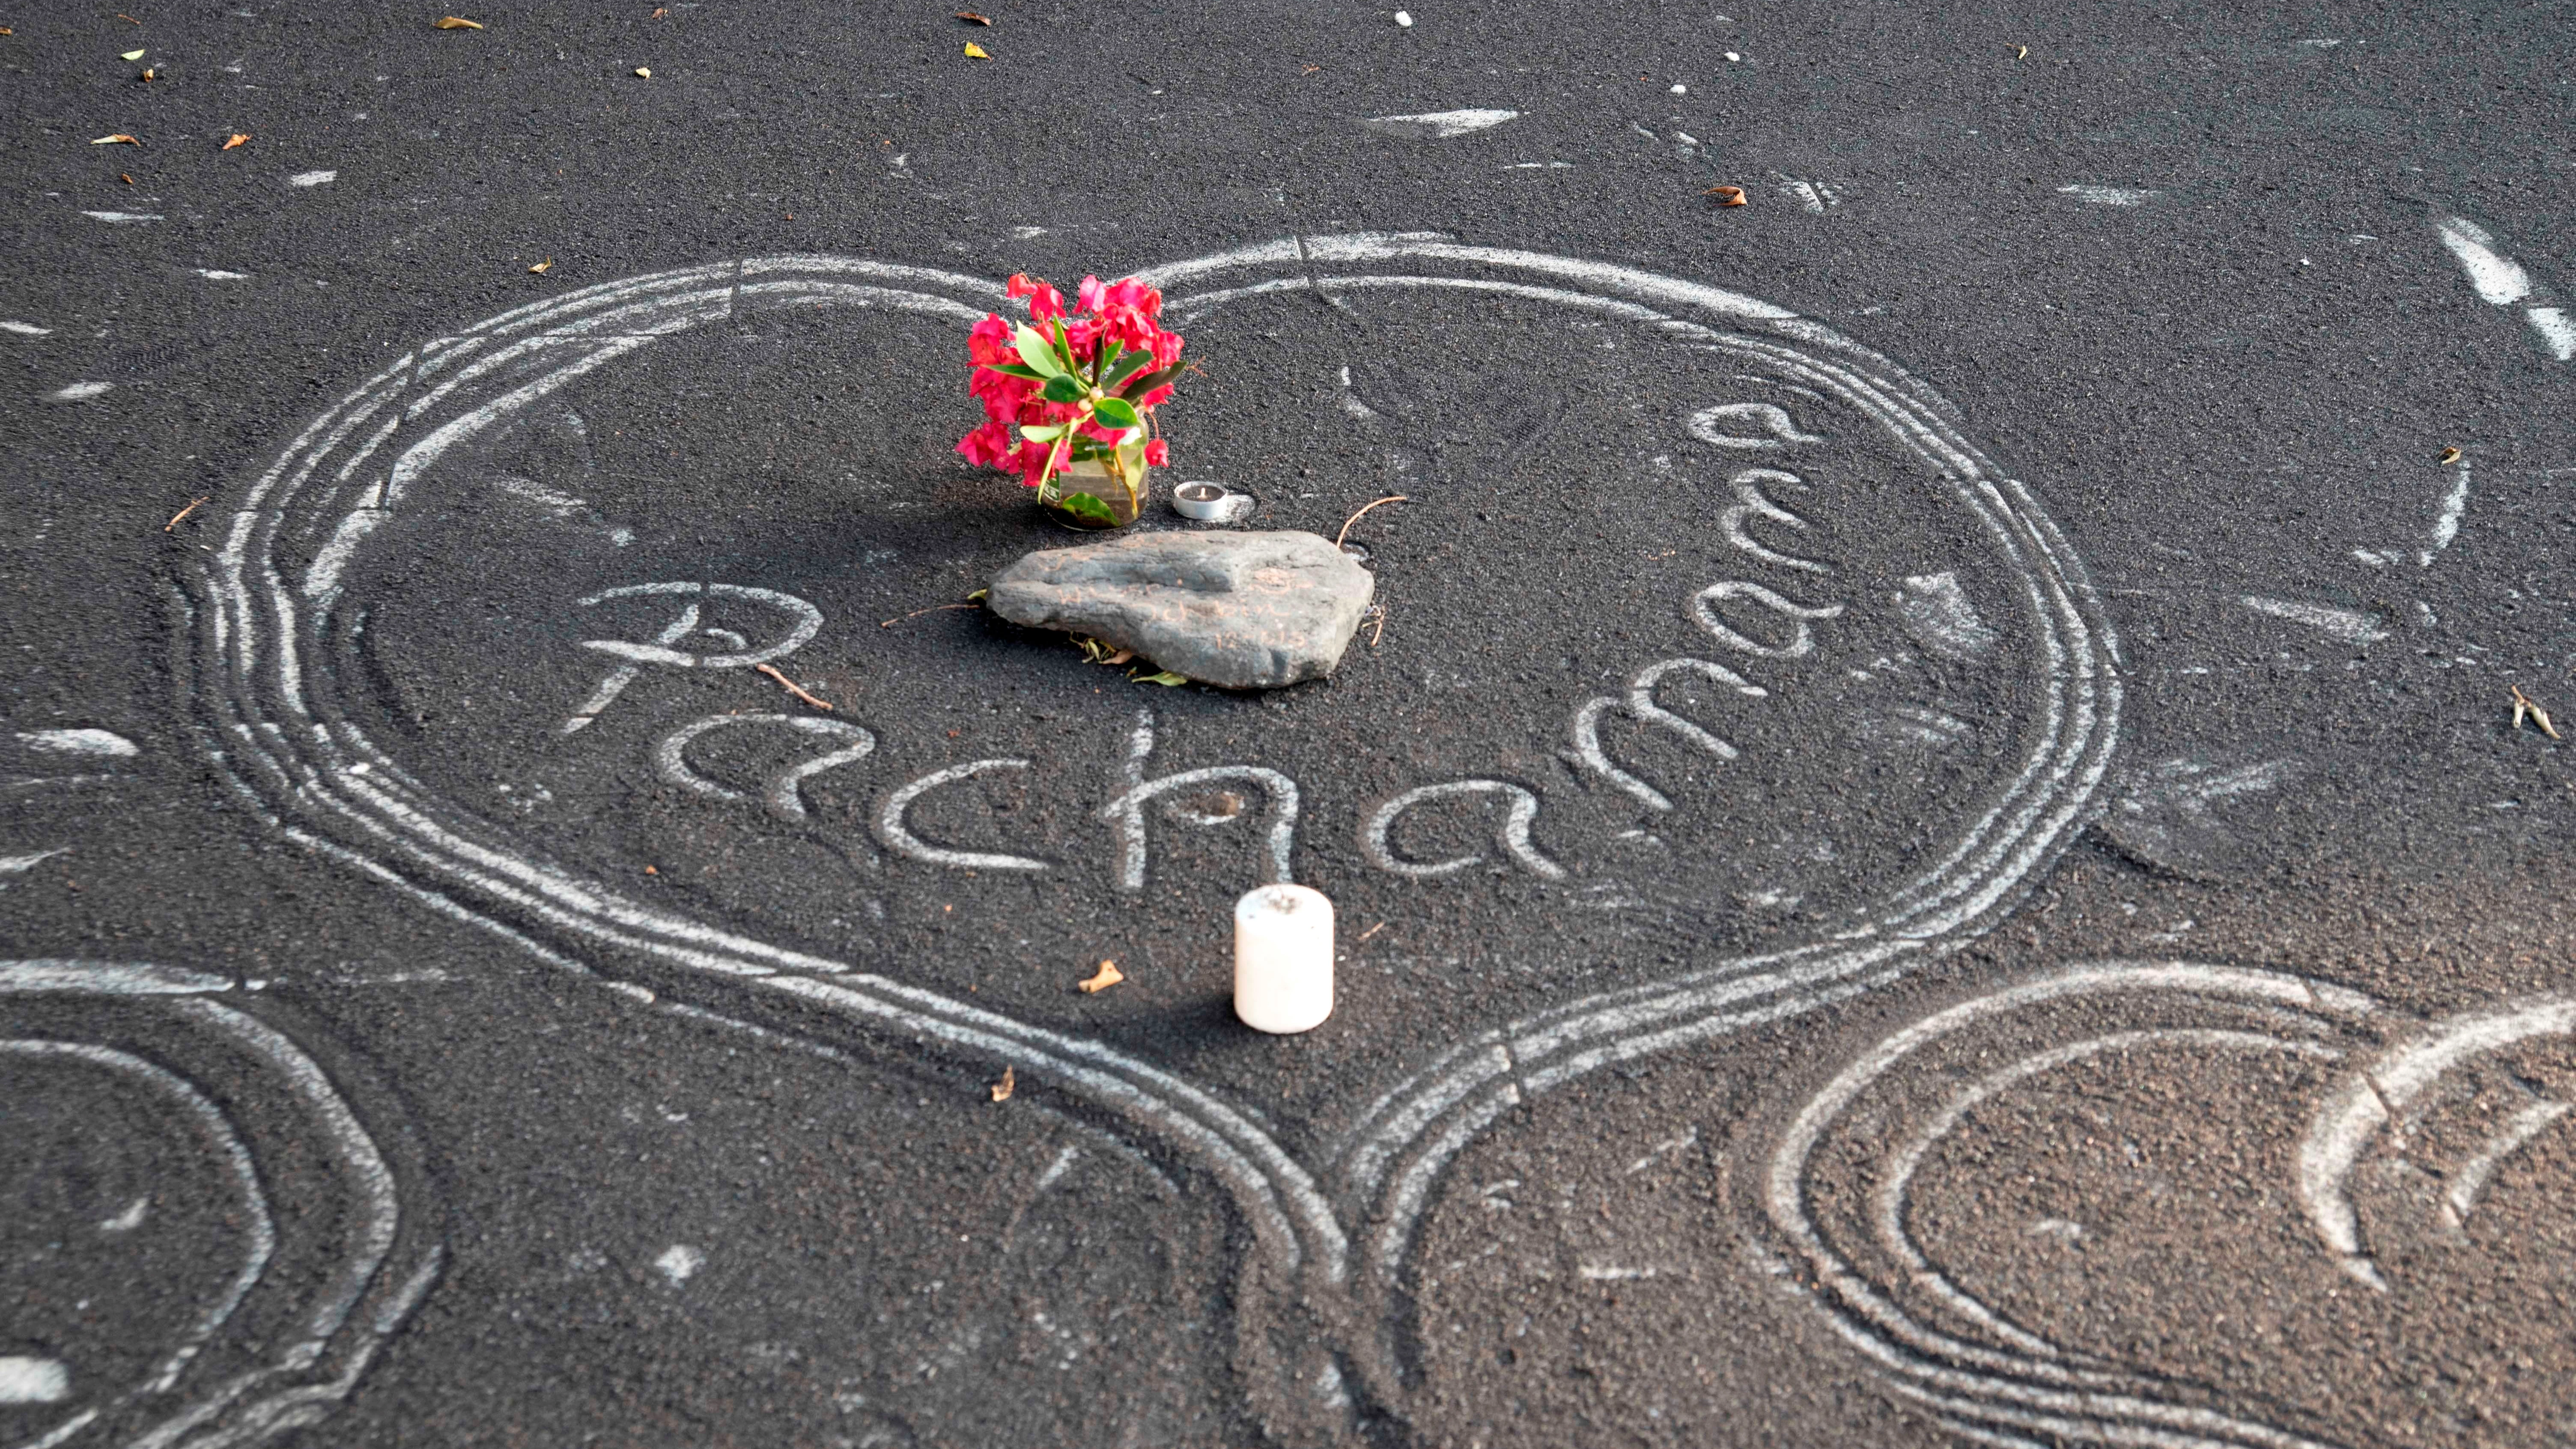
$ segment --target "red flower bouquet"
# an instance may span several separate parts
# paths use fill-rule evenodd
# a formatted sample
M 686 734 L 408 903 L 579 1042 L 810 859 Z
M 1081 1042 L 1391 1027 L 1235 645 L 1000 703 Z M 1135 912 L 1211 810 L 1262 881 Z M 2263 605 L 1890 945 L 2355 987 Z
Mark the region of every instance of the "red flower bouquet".
M 990 313 L 970 333 L 971 391 L 982 403 L 988 420 L 961 440 L 956 450 L 973 464 L 1017 472 L 1043 503 L 1090 527 L 1107 527 L 1132 520 L 1142 510 L 1146 468 L 1168 464 L 1168 446 L 1155 434 L 1152 411 L 1171 397 L 1184 339 L 1159 325 L 1162 296 L 1156 289 L 1132 278 L 1108 284 L 1086 275 L 1070 312 L 1056 288 L 1021 274 L 1009 278 L 1009 297 L 1027 300 L 1031 322 L 1017 326 Z M 1063 492 L 1064 474 L 1102 477 L 1123 491 L 1123 511 L 1093 492 Z

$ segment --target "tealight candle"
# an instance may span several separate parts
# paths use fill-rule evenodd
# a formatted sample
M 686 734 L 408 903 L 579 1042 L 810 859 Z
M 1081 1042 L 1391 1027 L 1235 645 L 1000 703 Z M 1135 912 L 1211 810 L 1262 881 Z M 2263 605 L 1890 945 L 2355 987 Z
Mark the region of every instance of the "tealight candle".
M 1331 900 L 1316 890 L 1290 883 L 1260 886 L 1241 897 L 1235 909 L 1235 1009 L 1239 1018 L 1254 1029 L 1275 1034 L 1301 1033 L 1318 1026 L 1330 1015 L 1334 1004 L 1334 912 Z

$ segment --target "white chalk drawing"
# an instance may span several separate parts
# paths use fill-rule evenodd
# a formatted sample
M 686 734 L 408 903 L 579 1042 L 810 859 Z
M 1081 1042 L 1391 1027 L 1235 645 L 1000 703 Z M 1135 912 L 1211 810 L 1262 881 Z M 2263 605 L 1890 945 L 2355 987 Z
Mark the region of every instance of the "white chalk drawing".
M 2255 595 L 2243 595 L 2237 601 L 2249 610 L 2305 626 L 2347 643 L 2361 645 L 2376 643 L 2390 636 L 2383 616 L 2358 610 Z
M 1408 808 L 1433 800 L 1491 794 L 1502 796 L 1508 802 L 1504 818 L 1496 829 L 1496 842 L 1507 857 L 1528 872 L 1553 881 L 1565 878 L 1566 871 L 1537 850 L 1529 835 L 1541 807 L 1537 796 L 1523 786 L 1496 780 L 1463 780 L 1417 787 L 1390 799 L 1373 812 L 1362 829 L 1362 845 L 1373 863 L 1398 875 L 1426 879 L 1452 874 L 1485 863 L 1482 855 L 1464 855 L 1440 862 L 1424 863 L 1404 860 L 1395 853 L 1388 836 L 1395 823 Z
M 1194 786 L 1234 782 L 1258 786 L 1264 794 L 1268 819 L 1260 883 L 1293 883 L 1292 851 L 1299 806 L 1298 787 L 1283 773 L 1264 767 L 1245 765 L 1205 767 L 1148 780 L 1143 772 L 1155 742 L 1155 720 L 1151 710 L 1140 711 L 1124 763 L 1125 789 L 1098 810 L 1098 817 L 1115 824 L 1122 846 L 1121 888 L 1130 892 L 1143 890 L 1147 876 L 1148 835 L 1144 808 L 1154 800 Z
M 396 357 L 301 430 L 256 477 L 230 491 L 190 618 L 203 664 L 201 749 L 254 811 L 299 844 L 569 971 L 623 976 L 635 961 L 654 962 L 654 988 L 610 982 L 672 1009 L 779 1010 L 798 1040 L 845 1030 L 1016 1068 L 1024 1085 L 1078 1095 L 1205 1165 L 1241 1214 L 1252 1246 L 1239 1312 L 1289 1315 L 1310 1330 L 1242 1333 L 1245 1388 L 1259 1417 L 1282 1433 L 1317 1441 L 1349 1439 L 1355 1398 L 1400 1417 L 1409 1404 L 1402 1284 L 1422 1211 L 1459 1152 L 1512 1104 L 1625 1060 L 1817 1009 L 1940 958 L 1994 926 L 2086 820 L 2115 750 L 2120 701 L 2113 640 L 2083 569 L 2028 488 L 1970 442 L 1952 407 L 1892 363 L 1787 310 L 1700 282 L 1525 250 L 1470 246 L 1430 233 L 1287 236 L 1138 273 L 1166 292 L 1175 326 L 1237 299 L 1296 291 L 1343 299 L 1378 289 L 1517 298 L 1635 327 L 1830 401 L 1909 457 L 1922 500 L 1957 520 L 2007 590 L 2032 713 L 2001 782 L 1968 806 L 1910 879 L 1831 930 L 1757 955 L 1700 961 L 1656 982 L 1578 996 L 1470 1037 L 1383 1092 L 1317 1163 L 1293 1155 L 1249 1112 L 1155 1064 L 1087 1037 L 1021 1022 L 964 999 L 699 920 L 536 855 L 515 830 L 419 785 L 399 759 L 414 744 L 381 738 L 352 711 L 343 667 L 365 616 L 346 583 L 442 456 L 510 426 L 534 404 L 667 338 L 728 321 L 739 307 L 865 307 L 960 332 L 1005 299 L 996 281 L 843 256 L 756 256 L 628 278 L 538 299 Z M 1146 779 L 1147 725 L 1101 818 L 1122 839 L 1121 884 L 1142 887 L 1150 806 L 1183 789 L 1260 789 L 1262 811 L 1230 825 L 1259 853 L 1258 879 L 1290 876 L 1297 785 L 1256 765 L 1222 765 Z M 1762 659 L 1792 648 L 1827 611 L 1750 585 L 1693 604 Z M 615 640 L 615 668 L 692 667 L 788 645 L 689 647 L 720 587 L 660 586 L 675 612 L 648 644 Z M 1780 451 L 1820 440 L 1775 404 L 1724 404 L 1671 422 L 1719 455 Z M 1762 643 L 1709 611 L 1719 606 L 1785 618 L 1788 643 Z M 595 719 L 637 675 L 629 675 L 574 716 Z
M 772 713 L 715 715 L 696 720 L 670 733 L 656 746 L 655 763 L 660 778 L 711 799 L 746 802 L 753 797 L 708 779 L 689 766 L 685 753 L 689 743 L 714 730 L 730 726 L 756 726 L 784 729 L 834 742 L 839 746 L 775 772 L 764 782 L 762 797 L 771 813 L 783 820 L 803 822 L 809 814 L 802 795 L 803 782 L 825 771 L 862 760 L 876 748 L 875 735 L 860 726 L 829 718 Z
M 689 598 L 676 616 L 649 643 L 607 639 L 582 641 L 584 647 L 628 661 L 614 667 L 560 728 L 563 734 L 572 734 L 594 722 L 641 673 L 645 663 L 685 668 L 725 668 L 754 666 L 787 656 L 811 640 L 823 625 L 823 614 L 808 601 L 777 591 L 723 583 L 665 582 L 625 586 L 596 593 L 577 601 L 588 608 L 617 598 L 673 594 Z M 701 626 L 701 599 L 732 598 L 779 609 L 789 621 L 785 634 L 755 650 L 739 632 Z M 702 654 L 675 648 L 693 633 L 704 633 L 728 648 L 722 654 Z
M 30 1446 L 113 1444 L 139 1449 L 229 1449 L 317 1423 L 341 1403 L 440 1276 L 445 1251 L 412 1169 L 392 1159 L 343 1091 L 304 1048 L 259 1017 L 252 993 L 232 979 L 173 967 L 68 960 L 0 961 L 0 998 L 9 1002 L 10 1034 L 0 1041 L 0 1069 L 15 1077 L 68 1075 L 127 1104 L 124 1113 L 48 1123 L 38 1093 L 12 1102 L 13 1157 L 28 1171 L 0 1280 L 14 1306 L 10 1338 L 38 1351 L 0 1360 L 0 1396 Z M 121 1376 L 126 1350 L 90 1338 L 97 1317 L 72 1308 L 123 1291 L 114 1264 L 147 1247 L 192 1263 L 202 1291 L 186 1314 L 172 1310 L 166 1283 L 134 1284 L 134 1317 L 163 1334 L 150 1363 Z M 154 1132 L 159 1146 L 129 1157 L 123 1133 Z
M 1800 659 L 1814 651 L 1815 641 L 1811 624 L 1840 617 L 1847 607 L 1841 603 L 1815 606 L 1803 605 L 1761 585 L 1744 580 L 1723 580 L 1699 591 L 1690 602 L 1698 624 L 1720 643 L 1755 657 L 1776 660 Z M 1728 599 L 1745 599 L 1790 621 L 1789 633 L 1780 644 L 1766 644 L 1729 625 L 1719 605 Z
M 2463 268 L 2479 298 L 2492 306 L 2520 308 L 2528 325 L 2551 357 L 2560 362 L 2576 361 L 2576 321 L 2548 287 L 2536 281 L 2523 265 L 2505 252 L 2495 234 L 2463 217 L 2436 212 L 2431 220 L 2437 237 Z
M 2282 1198 L 2301 1214 L 2320 1258 L 2384 1296 L 2393 1290 L 2373 1257 L 2349 1187 L 2365 1154 L 2410 1152 L 2437 1083 L 2523 1041 L 2576 1034 L 2576 998 L 2543 998 L 2421 1023 L 2348 989 L 2283 973 L 2199 963 L 2118 961 L 2078 965 L 1953 1006 L 1885 1039 L 1836 1076 L 1807 1103 L 1780 1138 L 1762 1186 L 1763 1209 L 1811 1288 L 1807 1296 L 1895 1395 L 1978 1441 L 2312 1447 L 2312 1432 L 2241 1413 L 2145 1368 L 2125 1369 L 2085 1346 L 2055 1341 L 1973 1292 L 1917 1238 L 1911 1186 L 1940 1145 L 1981 1110 L 2058 1072 L 2107 1055 L 2145 1051 L 2293 1057 L 2313 1064 L 2326 1087 L 2314 1103 L 2281 1103 L 2281 1131 L 2299 1142 Z M 2538 1097 L 2509 1115 L 2453 1173 L 2433 1212 L 2454 1232 L 2469 1218 L 2499 1165 L 2568 1115 L 2569 1103 Z M 1821 1208 L 1810 1186 L 1822 1158 L 1836 1163 L 1838 1208 Z M 2083 1224 L 2059 1220 L 2030 1230 L 2082 1238 Z
M 1654 693 L 1664 679 L 1676 673 L 1694 674 L 1730 688 L 1748 698 L 1766 698 L 1768 691 L 1715 662 L 1684 656 L 1651 664 L 1631 679 L 1625 699 L 1598 697 L 1578 708 L 1571 725 L 1571 762 L 1579 769 L 1594 774 L 1652 810 L 1669 811 L 1675 807 L 1669 796 L 1610 761 L 1599 739 L 1599 723 L 1605 712 L 1617 709 L 1636 721 L 1671 732 L 1724 762 L 1741 757 L 1737 747 L 1693 722 L 1660 707 Z
M 916 860 L 957 869 L 1021 871 L 1042 871 L 1048 869 L 1047 861 L 1001 853 L 958 850 L 934 846 L 914 835 L 905 819 L 912 802 L 930 790 L 999 770 L 1027 770 L 1030 760 L 999 758 L 974 761 L 938 770 L 897 788 L 887 796 L 875 821 L 879 838 L 890 850 Z
M 1720 532 L 1732 546 L 1760 560 L 1781 567 L 1820 574 L 1834 572 L 1826 563 L 1773 550 L 1752 537 L 1746 525 L 1756 515 L 1801 532 L 1812 528 L 1806 519 L 1777 503 L 1762 490 L 1765 483 L 1798 490 L 1806 486 L 1797 474 L 1777 469 L 1760 468 L 1741 471 L 1730 482 L 1738 501 L 1720 513 Z
M 1741 451 L 1775 451 L 1791 445 L 1821 443 L 1827 439 L 1800 431 L 1788 411 L 1775 404 L 1756 402 L 1738 402 L 1713 406 L 1693 414 L 1686 425 L 1691 436 L 1714 446 Z
M 2151 189 L 2123 187 L 2088 183 L 2072 183 L 2059 186 L 2057 192 L 2088 204 L 2127 208 L 2135 208 L 2143 205 L 2159 193 Z

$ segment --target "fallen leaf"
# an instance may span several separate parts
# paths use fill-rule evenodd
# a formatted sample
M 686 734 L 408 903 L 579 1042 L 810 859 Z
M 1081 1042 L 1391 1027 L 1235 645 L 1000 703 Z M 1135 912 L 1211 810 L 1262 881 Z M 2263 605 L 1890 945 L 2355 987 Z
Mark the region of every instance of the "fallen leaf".
M 553 264 L 553 259 L 549 257 L 539 263 L 529 267 L 528 271 L 533 274 L 545 274 Z
M 1112 960 L 1103 960 L 1094 976 L 1077 983 L 1079 989 L 1088 994 L 1094 994 L 1117 984 L 1125 979 Z
M 2016 60 L 2018 61 L 2026 58 L 2029 48 L 2027 45 L 2017 46 L 2017 51 Z
M 441 17 L 434 22 L 434 28 L 445 30 L 473 29 L 478 30 L 485 28 L 481 23 L 468 19 L 452 15 Z
M 132 51 L 121 53 L 120 59 L 130 62 L 142 59 L 147 52 L 145 49 L 137 49 Z
M 219 149 L 224 151 L 228 151 L 247 144 L 251 138 L 250 133 L 232 133 Z
M 652 74 L 649 68 L 643 67 L 638 67 L 632 73 L 639 78 L 650 79 Z
M 1747 205 L 1746 193 L 1742 187 L 1731 185 L 1721 185 L 1710 189 L 1703 194 L 1717 198 L 1716 204 L 1722 207 L 1731 207 Z
M 146 68 L 141 74 L 140 79 L 146 82 L 154 81 L 157 78 L 155 70 L 151 68 Z
M 114 17 L 139 26 L 142 22 L 122 12 L 116 12 Z
M 649 18 L 658 19 L 667 17 L 668 13 L 667 7 L 657 7 L 651 14 Z
M 2456 446 L 2445 447 L 2439 459 L 2440 464 L 2446 466 L 2454 464 L 2460 461 L 2463 455 L 2462 450 Z
M 2518 686 L 2511 686 L 2511 692 L 2514 710 L 2511 728 L 2519 730 L 2527 714 L 2535 722 L 2543 733 L 2553 740 L 2561 738 L 2544 709 L 2524 695 Z
M 1130 674 L 1130 682 L 1149 683 L 1173 687 L 1187 684 L 1191 682 L 1187 677 L 1168 670 L 1164 670 L 1150 675 Z
M 117 133 L 92 140 L 89 144 L 95 145 L 114 144 L 127 144 L 140 146 L 140 141 L 133 135 L 125 133 Z
M 991 1100 L 998 1103 L 1009 1100 L 1015 1089 L 1015 1073 L 1013 1068 L 1006 1065 L 1005 1071 L 1000 1081 L 990 1086 Z
M 990 55 L 979 46 L 969 41 L 963 48 L 965 58 L 990 59 Z
M 651 875 L 658 875 L 658 868 L 652 865 L 647 865 L 644 869 L 644 873 Z
M 972 603 L 984 600 L 989 596 L 989 589 L 980 589 L 967 596 L 966 602 Z
M 131 186 L 136 184 L 130 173 L 120 173 L 120 180 L 125 184 Z
M 1133 660 L 1136 656 L 1132 649 L 1121 648 L 1101 662 L 1108 665 L 1123 665 Z
M 956 13 L 955 18 L 965 22 L 988 27 L 994 23 L 988 17 L 972 11 Z

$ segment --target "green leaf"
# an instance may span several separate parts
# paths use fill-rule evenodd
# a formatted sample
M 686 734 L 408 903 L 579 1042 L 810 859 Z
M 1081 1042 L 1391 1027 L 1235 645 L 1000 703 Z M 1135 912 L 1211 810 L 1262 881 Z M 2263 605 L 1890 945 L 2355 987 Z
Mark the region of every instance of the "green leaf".
M 1016 351 L 1026 365 L 1040 375 L 1051 378 L 1066 372 L 1047 338 L 1033 328 L 1023 325 L 1017 329 L 1014 338 Z
M 1060 373 L 1047 379 L 1040 395 L 1048 402 L 1067 403 L 1076 401 L 1088 395 L 1088 389 L 1079 378 L 1069 374 Z
M 972 603 L 982 601 L 989 596 L 989 589 L 980 589 L 967 596 L 966 602 Z
M 1103 381 L 1103 387 L 1114 392 L 1120 385 L 1151 364 L 1152 358 L 1150 351 L 1131 351 L 1119 357 Z
M 1043 380 L 1046 375 L 1028 366 L 1017 364 L 986 364 L 987 369 L 1001 373 L 1032 380 Z
M 1084 522 L 1104 526 L 1115 526 L 1116 516 L 1105 502 L 1096 496 L 1086 492 L 1077 492 L 1062 497 L 1055 502 L 1058 508 Z
M 1135 440 L 1121 446 L 1117 451 L 1123 476 L 1132 480 L 1142 480 L 1146 470 L 1144 459 L 1144 439 L 1139 435 L 1131 434 Z
M 1124 399 L 1111 397 L 1102 399 L 1094 404 L 1094 415 L 1104 426 L 1120 429 L 1137 427 L 1141 420 L 1135 407 Z
M 1065 425 L 1022 425 L 1021 433 L 1024 440 L 1035 442 L 1052 442 L 1061 436 L 1066 430 Z
M 1117 390 L 1122 397 L 1134 397 L 1171 382 L 1183 371 L 1186 364 L 1177 362 L 1169 367 L 1137 376 Z
M 1169 687 L 1184 685 L 1191 682 L 1187 677 L 1168 670 L 1162 670 L 1152 674 L 1131 674 L 1129 677 L 1132 682 L 1157 684 Z

